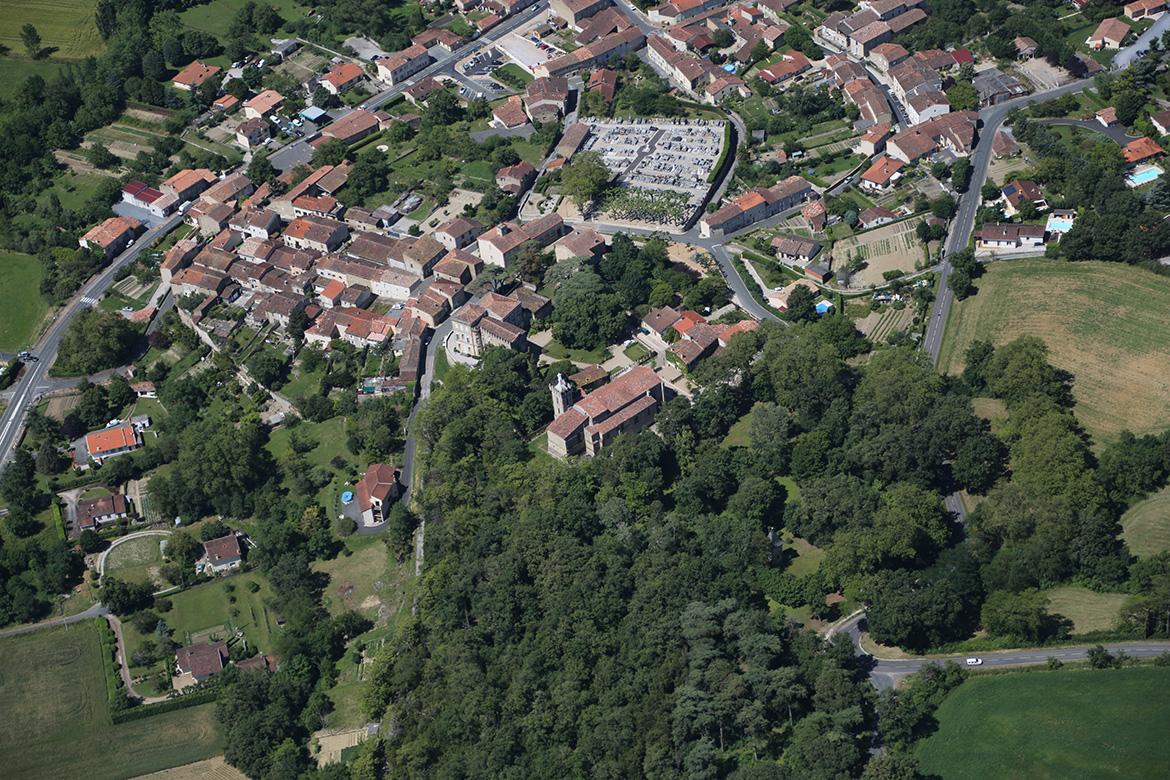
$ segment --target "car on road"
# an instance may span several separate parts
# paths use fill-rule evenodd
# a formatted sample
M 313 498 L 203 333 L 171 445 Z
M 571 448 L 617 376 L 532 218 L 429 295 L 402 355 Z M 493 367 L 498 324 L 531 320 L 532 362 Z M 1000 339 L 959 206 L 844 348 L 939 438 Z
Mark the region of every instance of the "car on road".
M 983 665 L 983 659 L 976 657 L 972 657 L 970 658 L 966 658 L 965 662 L 966 666 L 975 667 Z

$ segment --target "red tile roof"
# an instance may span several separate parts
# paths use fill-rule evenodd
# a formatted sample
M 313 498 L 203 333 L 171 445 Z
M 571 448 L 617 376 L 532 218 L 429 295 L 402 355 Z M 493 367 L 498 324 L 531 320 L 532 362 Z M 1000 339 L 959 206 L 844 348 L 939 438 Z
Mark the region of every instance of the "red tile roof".
M 135 447 L 139 444 L 137 434 L 130 424 L 120 426 L 90 433 L 85 437 L 86 449 L 91 456 L 100 456 L 109 452 Z
M 207 65 L 196 59 L 185 67 L 172 79 L 172 83 L 186 86 L 192 88 L 196 88 L 221 71 L 220 67 L 213 65 Z

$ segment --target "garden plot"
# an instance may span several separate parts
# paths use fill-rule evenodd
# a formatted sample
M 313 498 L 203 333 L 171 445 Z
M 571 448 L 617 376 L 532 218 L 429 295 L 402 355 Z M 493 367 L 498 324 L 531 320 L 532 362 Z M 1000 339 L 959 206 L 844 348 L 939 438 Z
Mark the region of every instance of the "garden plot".
M 883 274 L 888 271 L 913 272 L 924 256 L 922 246 L 914 230 L 922 218 L 915 218 L 897 222 L 838 241 L 832 250 L 837 263 L 846 263 L 849 257 L 861 254 L 868 266 L 852 275 L 850 287 L 861 288 L 882 284 L 885 280 Z

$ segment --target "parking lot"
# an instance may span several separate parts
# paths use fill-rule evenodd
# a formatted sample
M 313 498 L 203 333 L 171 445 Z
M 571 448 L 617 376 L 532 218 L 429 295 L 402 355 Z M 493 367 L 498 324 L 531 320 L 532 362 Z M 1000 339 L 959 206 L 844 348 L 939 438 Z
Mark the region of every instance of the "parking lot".
M 626 188 L 656 192 L 660 194 L 675 193 L 679 196 L 670 199 L 680 205 L 684 222 L 701 204 L 711 185 L 708 176 L 718 161 L 724 140 L 724 122 L 720 120 L 690 119 L 640 119 L 587 120 L 591 132 L 581 150 L 596 152 L 614 174 L 616 183 Z
M 536 67 L 564 53 L 559 49 L 539 39 L 535 34 L 525 31 L 515 31 L 501 38 L 497 46 L 507 57 L 529 73 L 533 73 Z

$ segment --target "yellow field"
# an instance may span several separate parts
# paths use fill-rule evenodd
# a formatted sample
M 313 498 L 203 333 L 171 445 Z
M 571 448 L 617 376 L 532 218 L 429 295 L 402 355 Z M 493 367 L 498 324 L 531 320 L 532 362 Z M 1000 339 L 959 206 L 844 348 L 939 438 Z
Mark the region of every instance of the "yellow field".
M 141 775 L 134 780 L 246 780 L 246 776 L 238 770 L 227 764 L 223 756 L 217 756 L 208 759 L 145 775 Z
M 964 349 L 975 339 L 986 339 L 1000 345 L 1023 335 L 1039 335 L 1049 347 L 1051 363 L 1073 374 L 1076 418 L 1100 444 L 1113 438 L 1124 428 L 1140 434 L 1164 430 L 1170 420 L 1170 279 L 1139 268 L 1115 263 L 1068 263 L 1043 259 L 993 262 L 979 281 L 979 293 L 953 307 L 939 359 L 939 369 L 953 374 L 962 370 Z

